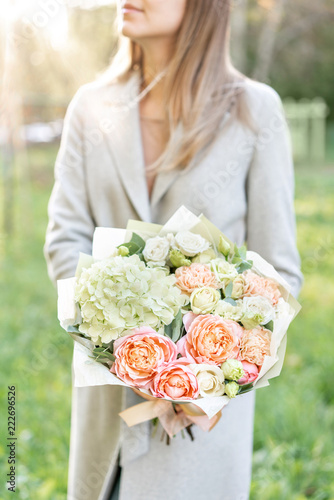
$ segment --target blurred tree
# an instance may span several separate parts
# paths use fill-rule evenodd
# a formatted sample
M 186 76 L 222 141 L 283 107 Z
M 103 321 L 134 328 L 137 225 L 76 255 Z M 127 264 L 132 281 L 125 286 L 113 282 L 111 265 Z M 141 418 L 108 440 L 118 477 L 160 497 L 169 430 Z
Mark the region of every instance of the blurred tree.
M 69 9 L 69 32 L 70 48 L 67 57 L 74 65 L 76 77 L 84 83 L 95 78 L 97 73 L 101 72 L 106 68 L 115 52 L 117 45 L 117 31 L 115 23 L 116 15 L 116 6 L 112 5 L 92 10 L 78 9 Z
M 248 0 L 246 13 L 243 1 L 238 0 L 235 5 L 233 12 L 233 27 L 236 31 L 232 36 L 232 54 L 235 65 L 248 75 L 252 76 L 271 85 L 279 92 L 282 97 L 291 96 L 296 98 L 321 96 L 326 100 L 330 110 L 330 118 L 334 119 L 334 94 L 333 90 L 334 74 L 334 58 L 333 54 L 334 38 L 334 32 L 332 28 L 334 19 L 334 9 L 333 0 L 320 0 L 316 3 L 311 0 L 295 0 L 291 2 L 284 0 Z M 242 34 L 241 39 L 248 43 L 238 41 L 240 21 L 234 19 L 241 16 Z
M 277 37 L 282 20 L 284 16 L 285 7 L 287 3 L 287 0 L 260 0 L 259 2 L 268 12 L 259 37 L 258 40 L 256 56 L 256 64 L 253 73 L 253 77 L 258 80 L 265 81 L 268 79 L 276 43 Z
M 233 56 L 234 64 L 243 72 L 246 70 L 247 60 L 246 46 L 247 42 L 247 27 L 248 21 L 247 17 L 248 7 L 248 0 L 240 0 L 234 5 L 232 19 L 232 28 L 231 33 L 233 49 Z
M 53 47 L 48 36 L 48 30 L 35 27 L 32 23 L 22 18 L 17 20 L 12 28 L 11 38 L 17 50 L 17 63 L 16 72 L 20 87 L 25 95 L 32 93 L 61 100 L 69 98 L 77 89 L 81 85 L 95 78 L 98 72 L 102 71 L 108 64 L 117 41 L 114 27 L 115 13 L 115 6 L 106 6 L 98 9 L 86 10 L 76 8 L 68 9 L 69 23 L 68 44 L 63 48 L 58 50 Z

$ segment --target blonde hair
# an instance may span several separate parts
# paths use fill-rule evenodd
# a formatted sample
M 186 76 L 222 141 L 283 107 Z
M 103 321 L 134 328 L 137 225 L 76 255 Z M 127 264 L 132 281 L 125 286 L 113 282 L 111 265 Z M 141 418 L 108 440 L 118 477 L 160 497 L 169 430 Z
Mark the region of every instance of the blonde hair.
M 200 151 L 206 150 L 211 144 L 222 127 L 223 120 L 225 126 L 236 118 L 252 128 L 243 90 L 243 83 L 246 78 L 234 68 L 230 60 L 229 42 L 230 0 L 188 0 L 184 18 L 176 40 L 175 51 L 164 78 L 165 102 L 169 127 L 169 141 L 164 152 L 154 164 L 149 166 L 149 170 L 154 171 L 189 167 Z M 121 36 L 121 45 L 108 72 L 109 78 L 128 79 L 134 71 L 143 68 L 143 51 L 138 44 Z M 179 124 L 183 124 L 181 138 L 177 133 Z M 229 119 L 224 121 L 227 112 Z

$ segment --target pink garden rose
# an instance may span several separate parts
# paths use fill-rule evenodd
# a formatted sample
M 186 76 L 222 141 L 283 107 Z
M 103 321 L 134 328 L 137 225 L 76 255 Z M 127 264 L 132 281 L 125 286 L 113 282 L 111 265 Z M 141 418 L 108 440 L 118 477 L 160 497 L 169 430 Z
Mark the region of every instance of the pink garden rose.
M 271 279 L 262 277 L 250 271 L 244 273 L 245 283 L 244 292 L 244 296 L 258 296 L 258 295 L 266 297 L 273 305 L 277 304 L 279 299 L 281 296 L 277 283 Z
M 117 375 L 122 380 L 129 385 L 144 388 L 149 386 L 158 369 L 162 364 L 171 362 L 177 359 L 177 348 L 175 343 L 169 338 L 159 334 L 149 327 L 142 327 L 134 330 L 132 334 L 117 339 L 114 344 L 114 354 L 116 359 L 112 369 Z
M 178 399 L 183 399 L 192 400 L 197 398 L 199 394 L 199 388 L 197 379 L 194 373 L 189 367 L 189 361 L 183 358 L 181 358 L 176 361 L 172 362 L 167 365 L 160 367 L 156 375 L 150 388 L 153 396 L 160 398 L 168 397 L 175 400 Z
M 244 330 L 237 322 L 230 320 L 226 320 L 217 315 L 208 314 L 197 316 L 192 322 L 186 335 L 177 342 L 178 351 L 184 356 L 194 363 L 205 363 L 219 365 L 228 359 L 235 358 L 239 355 L 239 339 L 243 334 Z
M 185 293 L 189 295 L 197 288 L 207 287 L 218 288 L 218 283 L 214 273 L 212 273 L 207 265 L 195 263 L 193 263 L 189 266 L 183 266 L 178 268 L 175 272 L 176 281 L 176 285 Z
M 262 366 L 264 359 L 265 355 L 270 355 L 270 345 L 271 333 L 268 329 L 260 328 L 261 327 L 250 330 L 245 330 L 243 335 L 240 341 L 240 359 L 244 361 L 248 361 L 249 363 L 253 363 L 259 366 Z
M 257 379 L 259 372 L 257 365 L 250 363 L 246 361 L 241 361 L 242 364 L 244 372 L 244 376 L 238 380 L 238 385 L 243 385 L 248 384 L 253 382 Z
M 189 329 L 191 324 L 198 315 L 190 311 L 191 312 L 187 312 L 183 317 L 183 323 L 186 331 L 187 333 Z

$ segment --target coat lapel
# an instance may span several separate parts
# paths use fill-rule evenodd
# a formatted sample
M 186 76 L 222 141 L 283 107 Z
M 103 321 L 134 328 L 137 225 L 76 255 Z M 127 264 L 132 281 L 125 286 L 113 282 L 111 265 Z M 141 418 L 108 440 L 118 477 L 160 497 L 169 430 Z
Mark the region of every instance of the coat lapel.
M 157 206 L 160 201 L 175 181 L 180 174 L 180 172 L 174 169 L 174 170 L 166 172 L 162 172 L 157 175 L 152 192 L 151 203 L 152 207 Z
M 103 105 L 104 109 L 107 109 L 107 116 L 104 115 L 106 122 L 106 126 L 103 131 L 107 140 L 108 146 L 122 182 L 129 198 L 140 219 L 147 222 L 151 222 L 151 217 L 149 199 L 145 173 L 144 157 L 142 146 L 142 141 L 139 117 L 139 109 L 136 97 L 139 93 L 139 76 L 136 72 L 126 83 L 118 83 L 110 87 Z

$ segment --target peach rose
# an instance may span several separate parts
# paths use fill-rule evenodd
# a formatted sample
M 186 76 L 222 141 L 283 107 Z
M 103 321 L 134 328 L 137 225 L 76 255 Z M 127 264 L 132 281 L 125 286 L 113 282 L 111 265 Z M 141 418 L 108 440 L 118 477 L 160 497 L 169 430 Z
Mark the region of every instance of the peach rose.
M 186 335 L 177 342 L 177 346 L 180 353 L 191 361 L 197 363 L 205 363 L 219 365 L 228 359 L 235 358 L 239 355 L 239 339 L 243 334 L 244 330 L 237 322 L 230 320 L 226 320 L 216 315 L 206 314 L 208 315 L 200 315 L 194 319 L 190 326 Z
M 215 276 L 205 264 L 192 263 L 190 266 L 183 266 L 178 268 L 175 272 L 176 284 L 181 290 L 189 295 L 197 288 L 207 287 L 218 288 L 218 283 Z
M 243 385 L 248 384 L 253 382 L 257 379 L 259 372 L 257 365 L 250 363 L 246 361 L 241 361 L 242 364 L 244 372 L 244 376 L 237 381 L 239 385 Z
M 159 334 L 149 327 L 143 327 L 133 330 L 133 334 L 117 339 L 114 344 L 114 354 L 116 359 L 112 369 L 117 375 L 122 380 L 129 385 L 144 388 L 148 388 L 158 369 L 162 364 L 176 360 L 177 354 L 177 348 L 175 343 L 169 338 Z
M 246 271 L 244 275 L 246 283 L 245 284 L 243 297 L 257 295 L 263 296 L 269 299 L 273 305 L 276 305 L 281 295 L 277 284 L 274 280 L 267 278 L 262 277 L 250 271 Z
M 261 328 L 256 328 L 251 330 L 245 330 L 243 335 L 240 341 L 240 359 L 261 366 L 264 360 L 264 356 L 270 355 L 270 345 L 271 331 Z
M 174 400 L 179 399 L 187 399 L 192 400 L 197 398 L 199 394 L 199 388 L 197 378 L 189 366 L 189 361 L 181 357 L 180 359 L 159 368 L 158 373 L 156 374 L 151 387 L 151 391 L 154 396 L 160 398 L 168 397 Z

